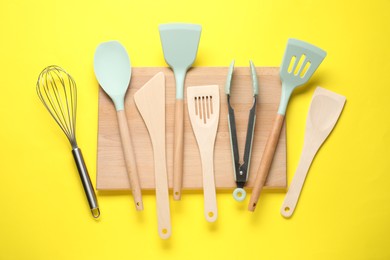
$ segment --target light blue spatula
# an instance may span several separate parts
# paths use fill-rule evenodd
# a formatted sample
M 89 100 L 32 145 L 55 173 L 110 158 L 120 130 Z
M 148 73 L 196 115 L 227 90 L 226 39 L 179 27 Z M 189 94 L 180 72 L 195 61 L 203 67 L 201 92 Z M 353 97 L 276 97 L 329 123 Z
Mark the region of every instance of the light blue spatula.
M 195 60 L 201 33 L 201 25 L 189 24 L 171 23 L 173 24 L 164 24 L 159 26 L 159 29 L 162 46 L 165 59 L 174 72 L 176 83 L 175 125 L 174 134 L 174 152 L 173 175 L 174 180 L 173 187 L 173 196 L 175 200 L 180 200 L 181 196 L 182 177 L 183 165 L 183 161 L 184 125 L 184 103 L 183 99 L 185 75 L 187 71 L 191 66 Z

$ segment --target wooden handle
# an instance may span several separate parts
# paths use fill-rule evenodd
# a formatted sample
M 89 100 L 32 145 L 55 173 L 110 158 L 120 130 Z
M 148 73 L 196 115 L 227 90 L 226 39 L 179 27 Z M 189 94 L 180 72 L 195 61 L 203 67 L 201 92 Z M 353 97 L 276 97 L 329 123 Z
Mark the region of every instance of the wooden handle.
M 217 212 L 216 187 L 215 189 L 214 164 L 213 156 L 214 147 L 212 146 L 204 145 L 203 147 L 210 149 L 204 149 L 200 152 L 201 156 L 202 167 L 203 179 L 204 204 L 204 213 L 205 217 L 208 222 L 212 222 L 216 221 L 218 215 Z
M 117 115 L 122 145 L 123 152 L 127 171 L 134 200 L 135 204 L 137 210 L 143 210 L 143 206 L 141 190 L 140 184 L 137 172 L 137 168 L 135 156 L 131 139 L 130 133 L 127 122 L 126 115 L 124 110 L 119 110 L 121 111 L 117 111 Z
M 168 239 L 171 235 L 171 223 L 170 216 L 169 195 L 168 178 L 166 164 L 165 146 L 157 147 L 159 145 L 154 144 L 154 156 L 155 178 L 156 200 L 159 236 L 163 239 Z
M 257 174 L 255 182 L 253 188 L 252 193 L 248 207 L 248 211 L 254 211 L 261 192 L 267 178 L 272 162 L 278 142 L 281 131 L 284 121 L 284 115 L 277 114 L 273 127 L 269 136 L 267 142 L 260 164 Z
M 291 217 L 294 212 L 304 183 L 309 169 L 313 159 L 318 149 L 311 149 L 308 147 L 304 147 L 301 156 L 298 166 L 285 198 L 285 199 L 280 211 L 282 216 L 287 218 Z
M 175 117 L 174 140 L 174 150 L 173 173 L 173 196 L 174 200 L 180 200 L 181 198 L 182 181 L 183 171 L 184 137 L 184 103 L 183 99 L 176 99 L 175 106 Z

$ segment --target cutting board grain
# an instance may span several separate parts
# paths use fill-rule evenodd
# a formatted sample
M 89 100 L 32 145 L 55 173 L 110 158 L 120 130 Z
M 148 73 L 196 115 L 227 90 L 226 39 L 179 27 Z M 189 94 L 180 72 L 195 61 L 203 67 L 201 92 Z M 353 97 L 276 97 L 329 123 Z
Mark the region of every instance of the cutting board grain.
M 173 73 L 169 68 L 161 67 L 137 67 L 132 69 L 132 76 L 130 86 L 126 96 L 125 105 L 129 127 L 133 140 L 133 144 L 139 173 L 141 188 L 145 190 L 151 190 L 155 188 L 153 154 L 152 145 L 145 125 L 135 105 L 133 98 L 134 93 L 139 89 L 158 72 L 163 72 L 166 77 L 166 133 L 167 165 L 170 189 L 173 184 L 173 137 L 175 93 L 175 83 Z M 100 87 L 99 93 L 97 171 L 97 190 L 126 190 L 130 189 L 121 146 L 117 120 L 114 105 Z M 217 189 L 231 189 L 235 187 L 229 132 L 227 118 L 228 113 L 224 90 L 228 67 L 195 67 L 188 72 L 185 83 L 185 90 L 187 86 L 218 85 L 220 89 L 220 117 L 215 146 L 214 160 L 215 172 L 215 182 Z M 259 83 L 259 102 L 257 108 L 257 114 L 250 169 L 250 176 L 246 187 L 251 188 L 254 182 L 264 148 L 276 114 L 281 93 L 281 83 L 279 79 L 279 68 L 273 67 L 256 67 Z M 231 91 L 231 101 L 235 110 L 240 157 L 243 157 L 244 148 L 249 112 L 252 101 L 252 84 L 249 67 L 235 67 Z M 202 189 L 202 173 L 200 157 L 195 137 L 191 128 L 186 104 L 185 103 L 184 146 L 184 158 L 183 189 L 190 190 L 197 190 Z M 286 131 L 284 126 L 265 188 L 286 189 Z

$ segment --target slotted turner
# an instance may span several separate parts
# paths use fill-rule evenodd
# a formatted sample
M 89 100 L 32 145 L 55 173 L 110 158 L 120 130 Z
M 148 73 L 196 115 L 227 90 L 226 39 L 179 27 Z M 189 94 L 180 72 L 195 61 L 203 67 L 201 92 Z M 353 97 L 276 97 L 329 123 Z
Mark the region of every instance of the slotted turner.
M 282 81 L 282 93 L 278 112 L 273 127 L 269 136 L 267 142 L 260 164 L 253 188 L 252 193 L 248 207 L 248 210 L 254 211 L 261 192 L 267 178 L 270 169 L 284 121 L 287 105 L 292 93 L 295 88 L 304 84 L 308 81 L 326 56 L 326 52 L 315 46 L 299 40 L 289 38 L 280 70 L 280 77 Z
M 304 144 L 300 160 L 293 179 L 286 196 L 280 212 L 286 218 L 291 217 L 295 209 L 306 177 L 311 164 L 317 152 L 320 148 L 335 126 L 342 111 L 346 100 L 345 97 L 325 89 L 318 87 L 314 93 L 307 117 L 305 135 L 304 140 Z
M 217 218 L 217 206 L 214 173 L 214 147 L 218 125 L 220 108 L 219 91 L 219 87 L 216 85 L 210 85 L 208 86 L 187 87 L 187 102 L 189 115 L 193 131 L 195 135 L 199 149 L 202 164 L 204 199 L 204 212 L 206 220 L 213 223 Z

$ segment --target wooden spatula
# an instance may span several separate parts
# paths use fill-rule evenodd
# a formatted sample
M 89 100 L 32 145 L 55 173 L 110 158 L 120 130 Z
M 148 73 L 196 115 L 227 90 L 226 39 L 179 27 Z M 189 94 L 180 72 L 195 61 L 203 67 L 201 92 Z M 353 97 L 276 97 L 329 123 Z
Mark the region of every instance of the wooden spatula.
M 303 149 L 302 151 L 301 158 L 292 182 L 290 186 L 281 209 L 281 214 L 285 217 L 290 217 L 294 211 L 310 166 L 317 152 L 336 124 L 345 104 L 345 97 L 325 89 L 318 87 L 314 93 L 307 118 Z
M 219 87 L 216 85 L 210 85 L 208 86 L 187 87 L 187 102 L 189 115 L 193 131 L 196 138 L 200 153 L 202 165 L 203 178 L 204 200 L 204 212 L 206 220 L 213 223 L 217 218 L 217 209 L 216 194 L 214 174 L 214 147 L 219 119 L 220 104 L 219 95 Z
M 139 90 L 134 95 L 134 101 L 145 123 L 152 141 L 155 173 L 155 183 L 157 207 L 158 225 L 158 231 L 161 238 L 166 239 L 170 237 L 171 233 L 170 211 L 169 204 L 168 175 L 167 177 L 166 158 L 165 133 L 165 79 L 164 74 L 161 72 L 157 74 L 150 80 Z

